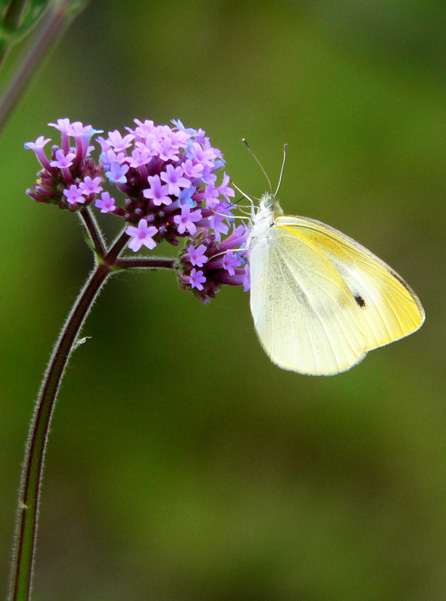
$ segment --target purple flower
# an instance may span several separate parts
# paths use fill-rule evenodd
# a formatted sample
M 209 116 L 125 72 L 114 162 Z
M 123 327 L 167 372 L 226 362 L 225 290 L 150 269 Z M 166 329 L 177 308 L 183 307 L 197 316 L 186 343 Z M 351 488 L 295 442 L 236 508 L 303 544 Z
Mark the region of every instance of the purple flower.
M 205 149 L 200 143 L 194 142 L 188 152 L 188 158 L 192 159 L 201 164 L 205 167 L 214 167 L 214 161 L 216 157 L 214 150 L 209 145 Z
M 193 195 L 196 193 L 196 189 L 194 186 L 190 186 L 192 187 L 182 190 L 179 196 L 179 201 L 181 205 L 187 204 L 191 206 L 192 207 L 196 207 L 197 205 L 196 201 L 193 199 Z
M 153 146 L 161 160 L 165 161 L 177 160 L 179 157 L 179 150 L 177 146 L 173 142 L 171 138 L 165 138 L 160 140 L 156 140 L 153 142 Z
M 224 284 L 249 287 L 249 267 L 246 261 L 246 243 L 249 233 L 245 226 L 237 227 L 228 235 L 235 208 L 230 200 L 235 194 L 228 175 L 220 171 L 225 164 L 220 150 L 213 147 L 202 129 L 186 128 L 180 120 L 173 120 L 173 126 L 157 125 L 151 120 L 134 120 L 134 127 L 126 127 L 123 134 L 117 130 L 109 131 L 106 137 L 98 137 L 100 158 L 98 162 L 94 156 L 91 141 L 94 135 L 104 133 L 78 121 L 71 123 L 69 119 L 60 119 L 50 125 L 61 131 L 61 144 L 52 146 L 50 159 L 45 156 L 44 148 L 50 140 L 41 136 L 34 142 L 27 142 L 24 147 L 34 150 L 43 168 L 38 172 L 35 184 L 27 193 L 37 201 L 54 204 L 62 208 L 75 211 L 92 204 L 104 214 L 111 214 L 125 221 L 125 231 L 129 237 L 128 248 L 137 253 L 143 246 L 152 250 L 163 240 L 177 246 L 181 237 L 188 237 L 179 259 L 178 276 L 182 288 L 193 292 L 203 303 L 208 303 Z M 110 193 L 103 191 L 104 172 L 112 185 L 125 195 L 120 204 Z
M 242 261 L 237 255 L 232 252 L 229 252 L 224 255 L 223 262 L 223 267 L 228 271 L 229 275 L 234 276 L 235 274 L 235 267 L 239 267 L 242 265 Z
M 163 204 L 167 206 L 172 203 L 172 199 L 168 196 L 169 192 L 169 186 L 161 184 L 161 180 L 159 174 L 154 176 L 148 176 L 149 188 L 144 190 L 143 193 L 144 197 L 153 200 L 154 205 L 159 206 Z
M 177 225 L 177 230 L 179 234 L 183 234 L 187 231 L 192 235 L 196 234 L 197 228 L 195 222 L 202 220 L 202 215 L 201 210 L 196 210 L 191 213 L 191 208 L 189 204 L 184 204 L 181 208 L 181 215 L 177 215 L 174 217 L 174 221 Z
M 113 161 L 110 165 L 109 169 L 106 173 L 106 175 L 109 179 L 110 183 L 114 184 L 117 183 L 125 184 L 127 180 L 126 174 L 129 169 L 129 165 L 121 165 L 118 161 Z
M 222 242 L 217 241 L 215 233 L 204 228 L 200 229 L 180 255 L 180 267 L 178 275 L 181 287 L 186 290 L 191 290 L 200 301 L 206 304 L 214 297 L 223 284 L 238 286 L 244 285 L 246 291 L 249 287 L 249 269 L 247 263 L 245 245 L 250 231 L 244 226 L 239 226 L 233 230 L 230 236 Z M 205 280 L 201 282 L 203 289 L 193 286 L 191 280 L 192 270 L 196 275 L 198 266 Z M 196 260 L 197 256 L 200 263 Z
M 202 271 L 196 271 L 194 267 L 191 271 L 190 276 L 190 284 L 191 288 L 195 288 L 200 291 L 202 291 L 204 287 L 203 288 L 203 283 L 207 282 L 206 281 L 206 277 L 204 276 Z
M 136 169 L 142 166 L 147 164 L 150 160 L 152 156 L 151 150 L 145 146 L 137 142 L 136 147 L 132 152 L 132 156 L 129 160 L 129 166 Z
M 77 154 L 70 152 L 66 154 L 60 149 L 55 152 L 56 159 L 50 162 L 50 167 L 55 167 L 61 169 L 65 169 L 71 167 L 73 163 L 73 161 Z
M 133 119 L 137 125 L 134 131 L 129 128 L 125 128 L 130 132 L 141 138 L 147 138 L 152 133 L 155 128 L 154 122 L 151 120 L 146 120 L 143 122 L 137 119 Z
M 109 144 L 113 147 L 114 151 L 118 153 L 124 151 L 131 146 L 133 140 L 135 136 L 132 134 L 128 134 L 123 137 L 117 129 L 113 131 L 108 133 L 108 140 Z
M 48 160 L 43 150 L 44 146 L 52 139 L 45 139 L 44 136 L 39 136 L 35 142 L 28 142 L 24 144 L 24 148 L 34 150 L 38 159 L 44 168 L 49 169 L 50 165 Z
M 177 129 L 182 131 L 189 135 L 189 136 L 193 136 L 196 135 L 197 131 L 195 129 L 191 128 L 186 128 L 183 124 L 178 118 L 178 120 L 172 119 L 171 122 L 175 125 Z
M 189 262 L 194 266 L 201 267 L 209 260 L 205 254 L 207 247 L 203 244 L 202 244 L 196 248 L 191 244 L 187 250 Z
M 150 250 L 156 247 L 156 242 L 152 239 L 158 232 L 157 228 L 153 226 L 148 226 L 148 223 L 146 219 L 141 219 L 139 222 L 137 227 L 131 226 L 127 226 L 126 232 L 131 238 L 128 247 L 136 253 L 144 244 Z
M 209 224 L 210 228 L 216 233 L 216 238 L 219 242 L 221 239 L 221 234 L 226 235 L 229 230 L 229 226 L 225 222 L 226 217 L 220 214 L 215 213 L 209 217 Z
M 101 199 L 96 199 L 95 204 L 97 208 L 101 209 L 101 213 L 107 213 L 111 212 L 116 209 L 115 203 L 115 199 L 111 197 L 109 193 L 106 191 L 101 194 Z
M 69 205 L 81 204 L 85 203 L 85 197 L 83 196 L 81 191 L 76 185 L 72 184 L 68 189 L 63 190 L 63 193 Z
M 71 124 L 67 129 L 67 134 L 75 138 L 80 138 L 86 135 L 86 134 L 90 134 L 93 129 L 91 125 L 84 126 L 81 122 L 77 121 Z
M 57 120 L 57 124 L 53 123 L 48 123 L 48 125 L 57 129 L 62 133 L 66 134 L 66 135 L 70 136 L 72 131 L 70 120 L 67 118 L 62 118 Z
M 200 178 L 202 174 L 204 167 L 201 163 L 195 163 L 190 159 L 186 159 L 182 165 L 184 174 L 191 179 Z
M 36 151 L 43 148 L 51 139 L 49 138 L 47 139 L 43 137 L 45 136 L 39 136 L 36 140 L 35 142 L 27 142 L 23 145 L 26 149 L 30 149 Z
M 191 181 L 185 177 L 183 177 L 183 169 L 181 166 L 175 167 L 172 165 L 166 165 L 166 171 L 161 173 L 161 179 L 167 183 L 168 189 L 168 194 L 177 195 L 177 197 L 180 193 L 180 188 L 189 188 L 191 185 Z
M 220 197 L 219 199 L 220 194 L 219 189 L 215 187 L 213 183 L 209 183 L 206 187 L 203 194 L 206 201 L 206 207 L 210 209 L 216 209 L 220 203 Z
M 225 173 L 224 172 L 222 182 L 218 188 L 219 194 L 222 195 L 227 201 L 230 198 L 235 196 L 235 191 L 228 185 L 230 181 L 230 180 L 229 176 Z
M 103 189 L 101 185 L 103 179 L 99 176 L 93 179 L 89 176 L 86 176 L 83 181 L 80 182 L 79 185 L 80 190 L 86 195 L 92 194 L 96 194 L 100 193 Z

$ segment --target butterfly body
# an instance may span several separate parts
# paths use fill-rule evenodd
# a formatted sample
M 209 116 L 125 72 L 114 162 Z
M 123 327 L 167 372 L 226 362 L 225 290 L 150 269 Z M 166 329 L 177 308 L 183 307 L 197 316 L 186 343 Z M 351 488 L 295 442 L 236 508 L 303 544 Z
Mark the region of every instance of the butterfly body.
M 308 218 L 284 215 L 279 203 L 273 194 L 267 193 L 262 196 L 258 210 L 252 217 L 248 243 L 251 278 L 251 295 L 250 304 L 256 330 L 263 347 L 273 362 L 283 368 L 314 375 L 332 375 L 347 370 L 362 360 L 368 351 L 390 343 L 416 331 L 424 322 L 424 310 L 415 293 L 394 270 L 354 240 L 325 224 Z

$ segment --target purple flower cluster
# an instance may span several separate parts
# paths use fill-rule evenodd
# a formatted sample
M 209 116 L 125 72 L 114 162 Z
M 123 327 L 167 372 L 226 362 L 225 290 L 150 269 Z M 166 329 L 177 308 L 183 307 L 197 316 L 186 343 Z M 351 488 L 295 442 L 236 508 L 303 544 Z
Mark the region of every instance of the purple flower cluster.
M 89 157 L 94 148 L 90 143 L 92 136 L 101 132 L 78 122 L 70 123 L 69 119 L 59 119 L 56 124 L 48 124 L 59 130 L 62 136 L 61 147 L 53 146 L 50 160 L 44 154 L 44 147 L 50 140 L 41 136 L 33 143 L 26 143 L 25 147 L 34 150 L 42 166 L 34 186 L 26 192 L 37 201 L 51 203 L 72 211 L 81 210 L 92 203 L 103 213 L 111 213 L 125 220 L 128 224 L 125 231 L 129 237 L 128 247 L 136 253 L 144 246 L 152 251 L 163 239 L 176 246 L 181 238 L 190 238 L 180 256 L 178 271 L 181 287 L 192 290 L 199 299 L 207 303 L 223 284 L 246 285 L 247 269 L 244 247 L 247 237 L 246 227 L 234 228 L 231 235 L 222 242 L 222 236 L 228 235 L 234 207 L 230 200 L 235 195 L 226 173 L 218 174 L 225 164 L 220 150 L 212 147 L 204 131 L 184 127 L 181 121 L 172 121 L 173 127 L 135 120 L 136 128 L 126 128 L 127 132 L 123 135 L 117 130 L 109 132 L 107 137 L 97 138 L 101 148 L 100 163 Z M 103 190 L 104 177 L 126 197 L 121 207 L 109 193 Z
M 231 218 L 233 207 L 229 199 L 235 195 L 229 184 L 229 178 L 225 173 L 218 185 L 216 172 L 225 165 L 221 152 L 212 146 L 204 131 L 185 128 L 180 121 L 173 121 L 174 127 L 164 125 L 156 126 L 150 119 L 143 122 L 135 120 L 136 128 L 126 128 L 128 133 L 123 136 L 116 130 L 109 133 L 107 138 L 98 137 L 102 148 L 101 160 L 107 177 L 126 197 L 124 209 L 113 209 L 112 212 L 123 215 L 124 219 L 133 225 L 126 232 L 136 241 L 129 247 L 136 251 L 143 245 L 153 249 L 153 241 L 157 243 L 164 239 L 174 245 L 178 245 L 178 238 L 194 236 L 199 228 L 211 228 L 217 236 L 226 235 L 229 230 L 227 221 Z
M 79 122 L 70 123 L 69 119 L 59 119 L 56 124 L 50 123 L 49 125 L 59 130 L 62 137 L 61 147 L 53 145 L 50 160 L 45 155 L 44 148 L 50 140 L 41 136 L 34 142 L 25 143 L 25 148 L 34 150 L 43 168 L 37 173 L 37 179 L 32 189 L 27 189 L 26 193 L 38 202 L 51 203 L 56 205 L 63 209 L 77 210 L 83 206 L 88 206 L 102 190 L 102 177 L 103 169 L 102 165 L 97 165 L 93 159 L 89 156 L 94 147 L 89 145 L 93 135 L 100 132 L 93 129 L 91 125 L 84 126 Z M 71 146 L 70 138 L 74 139 L 74 146 Z
M 179 279 L 181 287 L 185 290 L 191 289 L 196 297 L 205 304 L 209 303 L 219 290 L 222 284 L 236 285 L 243 285 L 246 292 L 249 288 L 249 266 L 246 261 L 246 254 L 245 247 L 248 234 L 247 228 L 242 225 L 233 229 L 232 233 L 223 241 L 217 240 L 215 233 L 208 229 L 202 229 L 186 245 L 180 255 L 180 262 Z

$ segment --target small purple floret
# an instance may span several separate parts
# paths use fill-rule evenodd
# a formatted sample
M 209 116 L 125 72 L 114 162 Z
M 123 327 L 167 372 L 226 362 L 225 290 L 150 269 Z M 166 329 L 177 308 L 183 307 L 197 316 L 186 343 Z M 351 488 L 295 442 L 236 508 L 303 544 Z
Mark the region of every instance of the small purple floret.
M 127 227 L 126 232 L 131 238 L 128 247 L 136 253 L 143 245 L 151 250 L 156 247 L 156 243 L 153 239 L 157 232 L 157 228 L 153 226 L 148 226 L 148 223 L 146 219 L 141 219 L 139 222 L 137 227 L 131 226 Z

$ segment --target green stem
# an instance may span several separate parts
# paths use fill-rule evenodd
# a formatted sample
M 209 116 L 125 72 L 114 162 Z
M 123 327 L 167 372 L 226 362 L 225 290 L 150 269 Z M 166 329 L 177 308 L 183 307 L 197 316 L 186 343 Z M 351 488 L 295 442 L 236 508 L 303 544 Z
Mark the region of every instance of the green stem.
M 35 32 L 33 41 L 27 51 L 9 83 L 5 92 L 0 100 L 0 133 L 5 125 L 10 119 L 12 113 L 30 81 L 35 77 L 35 71 L 57 42 L 62 34 L 74 18 L 87 4 L 87 0 L 60 0 L 53 2 L 43 16 L 38 28 Z
M 42 475 L 44 454 L 52 415 L 61 381 L 70 356 L 75 347 L 81 328 L 102 286 L 112 271 L 106 263 L 99 263 L 95 268 L 80 294 L 71 311 L 56 344 L 42 384 L 29 434 L 23 473 L 16 536 L 16 545 L 10 596 L 11 601 L 28 601 L 30 596 L 32 573 L 36 536 L 40 487 Z
M 26 9 L 27 0 L 12 0 L 9 5 L 7 10 L 4 16 L 3 23 L 5 28 L 9 30 L 15 30 L 19 26 L 25 7 Z

